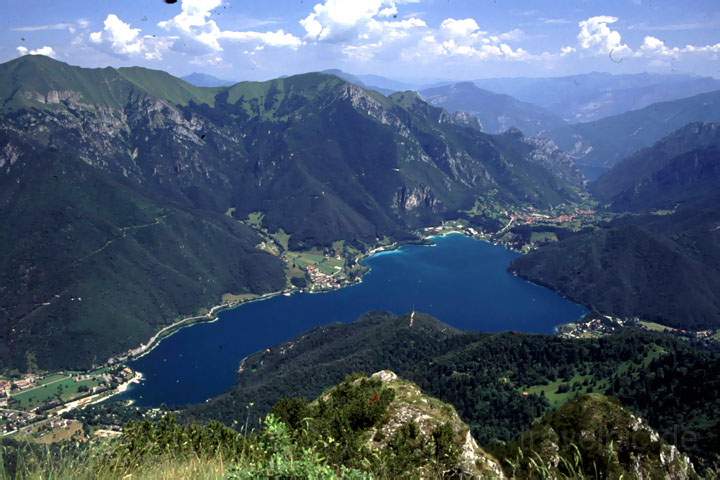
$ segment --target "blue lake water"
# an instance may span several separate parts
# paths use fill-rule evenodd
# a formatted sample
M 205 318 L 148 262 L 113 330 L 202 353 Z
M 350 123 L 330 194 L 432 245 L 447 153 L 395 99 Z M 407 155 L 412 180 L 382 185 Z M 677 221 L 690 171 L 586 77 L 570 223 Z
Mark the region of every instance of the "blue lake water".
M 131 366 L 144 374 L 145 380 L 124 394 L 140 405 L 153 406 L 164 404 L 172 406 L 201 402 L 230 389 L 235 381 L 239 363 L 245 356 L 288 340 L 316 326 L 336 322 L 351 322 L 370 310 L 385 310 L 401 314 L 413 309 L 431 314 L 451 325 L 464 330 L 489 332 L 512 331 L 535 333 L 550 333 L 556 325 L 577 319 L 586 312 L 584 308 L 565 299 L 552 291 L 515 277 L 505 270 L 518 253 L 459 234 L 434 238 L 435 246 L 412 245 L 371 256 L 365 263 L 372 268 L 360 284 L 327 293 L 282 296 L 247 304 L 221 313 L 217 322 L 199 324 L 183 329 L 163 341 L 147 355 L 133 362 Z

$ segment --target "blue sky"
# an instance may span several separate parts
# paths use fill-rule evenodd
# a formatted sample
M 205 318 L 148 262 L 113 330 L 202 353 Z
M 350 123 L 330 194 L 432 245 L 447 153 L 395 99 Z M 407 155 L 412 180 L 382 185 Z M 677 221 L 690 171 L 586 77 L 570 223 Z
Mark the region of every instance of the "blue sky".
M 232 80 L 257 79 L 336 67 L 354 73 L 372 73 L 406 80 L 463 79 L 503 76 L 552 76 L 598 71 L 617 73 L 651 72 L 686 72 L 720 77 L 720 1 L 700 0 L 516 1 L 504 0 L 178 0 L 174 5 L 158 0 L 3 0 L 0 13 L 5 25 L 0 34 L 0 62 L 28 53 L 45 53 L 72 64 L 87 66 L 141 65 L 182 75 L 197 71 Z

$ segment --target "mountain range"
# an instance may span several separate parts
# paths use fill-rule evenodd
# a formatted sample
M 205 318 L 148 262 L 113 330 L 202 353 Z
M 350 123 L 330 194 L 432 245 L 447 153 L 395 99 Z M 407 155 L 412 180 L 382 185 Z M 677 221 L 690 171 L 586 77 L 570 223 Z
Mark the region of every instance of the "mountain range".
M 615 75 L 607 73 L 594 72 L 585 74 L 547 78 L 499 78 L 475 80 L 477 86 L 495 92 L 510 95 L 520 100 L 543 107 L 571 123 L 585 123 L 643 108 L 655 103 L 671 101 L 720 89 L 720 80 L 712 78 L 681 74 L 652 74 L 648 73 Z
M 484 131 L 491 133 L 499 133 L 514 127 L 531 136 L 550 130 L 558 129 L 566 124 L 560 117 L 533 104 L 520 101 L 508 95 L 494 93 L 480 88 L 471 82 L 465 82 L 432 88 L 420 91 L 420 95 L 429 103 L 452 112 L 466 112 L 476 116 Z
M 367 89 L 372 90 L 387 96 L 397 92 L 410 91 L 416 90 L 415 86 L 376 75 L 357 75 L 346 72 L 339 69 L 328 69 L 321 72 L 323 73 L 336 76 L 346 81 Z
M 682 330 L 717 329 L 720 318 L 720 90 L 645 106 L 647 101 L 714 87 L 712 79 L 648 75 L 575 77 L 483 82 L 510 91 L 521 100 L 464 82 L 415 91 L 384 78 L 333 71 L 295 75 L 262 82 L 226 82 L 198 73 L 183 80 L 161 71 L 134 67 L 85 69 L 33 54 L 0 65 L 0 342 L 0 374 L 14 379 L 27 372 L 88 369 L 135 347 L 178 319 L 204 320 L 223 297 L 248 298 L 285 291 L 294 284 L 285 253 L 353 258 L 380 245 L 417 239 L 416 230 L 450 219 L 476 226 L 499 220 L 469 214 L 479 206 L 511 217 L 493 240 L 517 228 L 551 228 L 563 233 L 513 260 L 510 271 L 589 307 L 592 316 L 633 317 Z M 107 433 L 125 415 L 143 418 L 95 453 L 92 445 L 71 451 L 78 457 L 48 454 L 36 464 L 72 458 L 73 468 L 92 467 L 79 478 L 96 478 L 94 470 L 143 478 L 142 469 L 179 461 L 205 468 L 217 460 L 227 478 L 312 478 L 427 477 L 433 471 L 440 478 L 697 478 L 720 466 L 720 352 L 711 339 L 652 331 L 632 322 L 619 332 L 579 339 L 562 335 L 463 332 L 418 311 L 402 315 L 372 311 L 353 323 L 325 325 L 246 357 L 239 366 L 236 385 L 228 392 L 158 420 L 159 411 L 109 402 L 66 413 Z M 0 475 L 36 450 L 3 441 Z M 608 171 L 588 184 L 574 161 Z M 531 90 L 537 93 L 536 105 L 521 99 Z M 617 115 L 574 125 L 567 121 L 589 120 L 613 112 Z M 523 214 L 532 220 L 514 227 Z
M 558 146 L 572 155 L 578 164 L 606 170 L 638 150 L 650 146 L 672 132 L 692 122 L 720 122 L 720 90 L 680 99 L 653 104 L 641 109 L 631 111 L 592 122 L 567 125 L 548 133 L 549 138 L 553 139 Z
M 0 359 L 7 368 L 78 368 L 95 363 L 138 344 L 161 326 L 216 302 L 222 294 L 258 294 L 285 288 L 285 267 L 280 259 L 256 248 L 261 241 L 246 220 L 260 211 L 265 230 L 289 234 L 289 249 L 324 248 L 341 239 L 363 250 L 384 238 L 407 239 L 412 229 L 470 210 L 480 196 L 499 206 L 523 204 L 541 208 L 577 200 L 581 187 L 578 176 L 555 174 L 569 168 L 561 152 L 544 148 L 517 133 L 495 136 L 483 133 L 470 115 L 447 113 L 410 92 L 385 97 L 331 75 L 315 73 L 262 82 L 242 82 L 229 87 L 200 88 L 163 72 L 138 68 L 83 69 L 40 56 L 25 56 L 0 66 L 0 98 L 2 102 L 0 172 L 2 226 L 0 234 L 13 248 L 2 260 L 2 325 Z

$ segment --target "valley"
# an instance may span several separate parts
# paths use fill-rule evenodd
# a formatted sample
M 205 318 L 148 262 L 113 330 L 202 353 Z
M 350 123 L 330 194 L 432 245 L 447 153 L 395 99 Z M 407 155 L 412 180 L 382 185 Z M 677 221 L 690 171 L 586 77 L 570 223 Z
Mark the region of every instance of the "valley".
M 393 478 L 412 472 L 407 478 L 592 478 L 659 478 L 696 479 L 720 470 L 719 404 L 720 306 L 720 88 L 716 78 L 688 75 L 590 73 L 554 78 L 499 78 L 409 83 L 334 69 L 233 82 L 203 72 L 181 77 L 145 67 L 84 68 L 32 53 L 0 64 L 0 245 L 0 446 L 11 455 L 0 460 L 0 477 L 16 459 L 74 444 L 73 459 L 106 445 L 97 458 L 113 458 L 112 476 L 176 451 L 196 462 L 220 460 L 221 479 L 248 478 L 257 466 L 300 455 L 331 478 Z

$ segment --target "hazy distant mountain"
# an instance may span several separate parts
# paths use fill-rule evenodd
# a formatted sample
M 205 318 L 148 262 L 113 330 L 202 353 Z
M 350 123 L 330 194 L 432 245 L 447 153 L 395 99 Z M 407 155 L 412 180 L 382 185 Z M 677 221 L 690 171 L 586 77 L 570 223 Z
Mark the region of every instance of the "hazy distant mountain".
M 379 92 L 386 96 L 396 92 L 413 91 L 418 89 L 418 85 L 398 81 L 381 76 L 368 74 L 362 75 L 353 74 L 337 69 L 329 69 L 322 72 L 324 73 L 334 75 L 339 77 L 351 83 Z
M 641 109 L 591 122 L 570 125 L 551 131 L 549 135 L 562 149 L 571 153 L 580 165 L 603 168 L 607 169 L 638 150 L 649 146 L 675 130 L 693 122 L 720 122 L 720 90 L 672 101 L 657 103 Z
M 545 108 L 571 122 L 588 122 L 642 108 L 654 103 L 674 100 L 698 94 L 720 89 L 720 80 L 711 78 L 677 74 L 672 75 L 648 74 L 615 75 L 595 72 L 588 74 L 550 78 L 502 78 L 475 80 L 476 85 L 494 92 L 507 94 L 526 102 L 530 102 Z
M 527 135 L 534 135 L 541 132 L 558 128 L 565 125 L 564 121 L 558 116 L 536 105 L 518 100 L 508 95 L 494 93 L 480 88 L 471 82 L 463 82 L 454 84 L 427 89 L 420 92 L 423 98 L 430 103 L 453 112 L 462 111 L 470 113 L 477 117 L 484 131 L 491 133 L 500 133 L 512 127 L 517 128 Z
M 367 83 L 360 77 L 338 69 L 330 69 L 322 71 L 322 73 L 336 76 L 350 83 L 375 91 L 384 95 L 388 96 L 397 91 L 393 89 L 384 88 L 380 86 Z
M 400 91 L 416 90 L 419 86 L 416 84 L 403 82 L 376 75 L 368 74 L 355 76 L 367 85 L 388 90 L 395 92 Z
M 181 78 L 191 84 L 198 87 L 216 87 L 229 86 L 237 82 L 221 79 L 211 75 L 207 74 L 194 72 Z
M 25 56 L 0 65 L 0 245 L 0 366 L 23 369 L 29 354 L 41 368 L 83 368 L 146 340 L 163 325 L 218 301 L 223 293 L 260 293 L 282 289 L 286 284 L 284 264 L 278 257 L 255 248 L 261 241 L 252 229 L 240 221 L 259 211 L 269 232 L 286 231 L 292 249 L 329 246 L 339 239 L 362 249 L 383 237 L 408 238 L 412 230 L 470 210 L 480 196 L 488 196 L 502 208 L 519 203 L 545 207 L 578 198 L 578 185 L 552 173 L 553 152 L 515 135 L 494 136 L 483 133 L 465 117 L 431 106 L 412 93 L 384 96 L 331 75 L 314 73 L 263 82 L 242 82 L 229 87 L 201 88 L 161 71 L 138 68 L 83 69 L 41 56 Z

